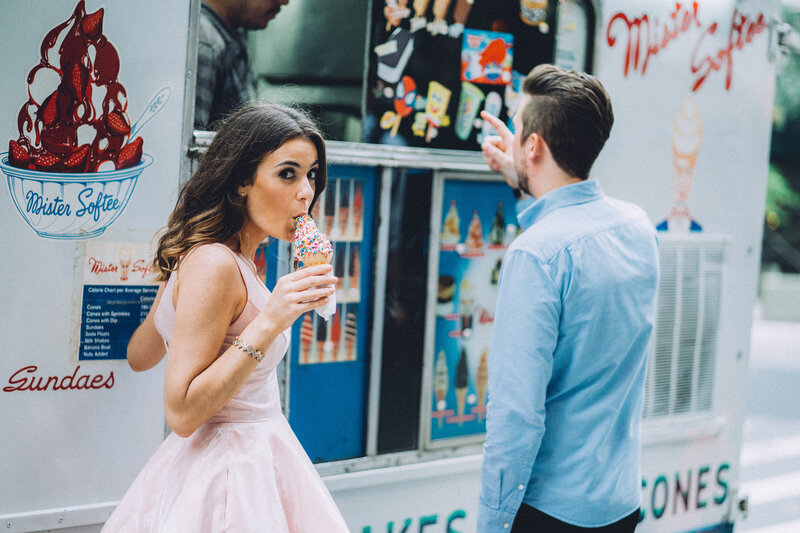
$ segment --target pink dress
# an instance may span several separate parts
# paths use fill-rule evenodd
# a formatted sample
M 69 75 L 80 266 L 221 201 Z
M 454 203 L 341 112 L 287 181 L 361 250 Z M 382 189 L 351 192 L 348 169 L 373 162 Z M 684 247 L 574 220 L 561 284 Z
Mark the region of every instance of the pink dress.
M 147 463 L 105 525 L 102 532 L 214 533 L 219 532 L 349 532 L 348 528 L 322 480 L 282 414 L 275 368 L 285 353 L 289 338 L 288 330 L 283 332 L 269 348 L 264 358 L 231 401 L 186 439 L 172 432 Z M 234 254 L 247 289 L 248 299 L 245 309 L 229 329 L 220 352 L 224 352 L 235 338 L 263 307 L 270 294 L 241 256 Z M 168 345 L 171 339 L 175 313 L 172 302 L 173 275 L 169 279 L 155 316 L 155 326 Z

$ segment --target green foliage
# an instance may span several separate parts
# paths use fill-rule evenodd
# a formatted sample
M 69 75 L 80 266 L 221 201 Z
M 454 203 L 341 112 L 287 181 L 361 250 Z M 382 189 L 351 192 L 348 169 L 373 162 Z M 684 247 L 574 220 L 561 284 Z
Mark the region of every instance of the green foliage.
M 771 163 L 768 177 L 767 188 L 766 214 L 767 221 L 773 229 L 790 223 L 800 208 L 800 194 L 791 187 L 778 167 Z

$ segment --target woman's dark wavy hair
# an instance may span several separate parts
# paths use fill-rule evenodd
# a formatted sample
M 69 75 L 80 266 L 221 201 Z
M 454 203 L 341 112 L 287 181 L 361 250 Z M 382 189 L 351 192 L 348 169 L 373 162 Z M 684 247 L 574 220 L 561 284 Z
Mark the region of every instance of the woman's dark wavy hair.
M 253 182 L 257 168 L 264 158 L 290 140 L 301 138 L 311 141 L 317 149 L 319 168 L 315 182 L 315 189 L 309 212 L 326 185 L 327 173 L 324 138 L 312 120 L 298 110 L 275 103 L 255 103 L 241 107 L 224 120 L 207 151 L 203 154 L 197 170 L 181 188 L 176 205 L 159 240 L 153 264 L 159 281 L 167 280 L 170 273 L 176 269 L 179 259 L 191 248 L 201 244 L 231 241 L 240 231 L 246 218 L 246 200 L 238 194 L 238 188 Z

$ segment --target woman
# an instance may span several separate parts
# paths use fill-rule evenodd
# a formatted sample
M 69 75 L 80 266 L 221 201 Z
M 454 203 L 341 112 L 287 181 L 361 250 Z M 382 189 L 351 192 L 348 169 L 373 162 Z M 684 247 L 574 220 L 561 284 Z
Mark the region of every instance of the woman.
M 154 264 L 162 283 L 148 316 L 131 338 L 127 355 L 130 366 L 137 371 L 149 369 L 162 359 L 168 346 L 165 382 L 165 415 L 172 432 L 140 473 L 102 531 L 194 532 L 348 532 L 341 514 L 281 412 L 275 368 L 287 348 L 289 327 L 301 314 L 324 305 L 333 293 L 336 280 L 329 265 L 309 267 L 279 278 L 271 295 L 257 277 L 253 261 L 257 246 L 268 237 L 292 240 L 295 218 L 308 212 L 327 182 L 324 140 L 310 120 L 297 111 L 275 104 L 256 104 L 238 110 L 223 124 L 192 178 L 185 184 L 159 243 Z

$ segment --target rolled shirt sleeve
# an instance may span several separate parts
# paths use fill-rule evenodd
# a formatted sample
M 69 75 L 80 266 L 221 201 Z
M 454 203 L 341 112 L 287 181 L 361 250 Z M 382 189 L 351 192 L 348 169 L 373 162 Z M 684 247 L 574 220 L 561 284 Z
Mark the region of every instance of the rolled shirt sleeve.
M 549 265 L 541 263 L 536 257 L 526 251 L 511 249 L 504 259 L 500 279 L 489 362 L 489 399 L 487 407 L 487 436 L 484 447 L 478 519 L 478 533 L 489 533 L 509 531 L 526 491 L 545 428 L 545 394 L 553 371 L 553 355 L 558 337 L 561 302 L 560 295 L 549 274 Z

